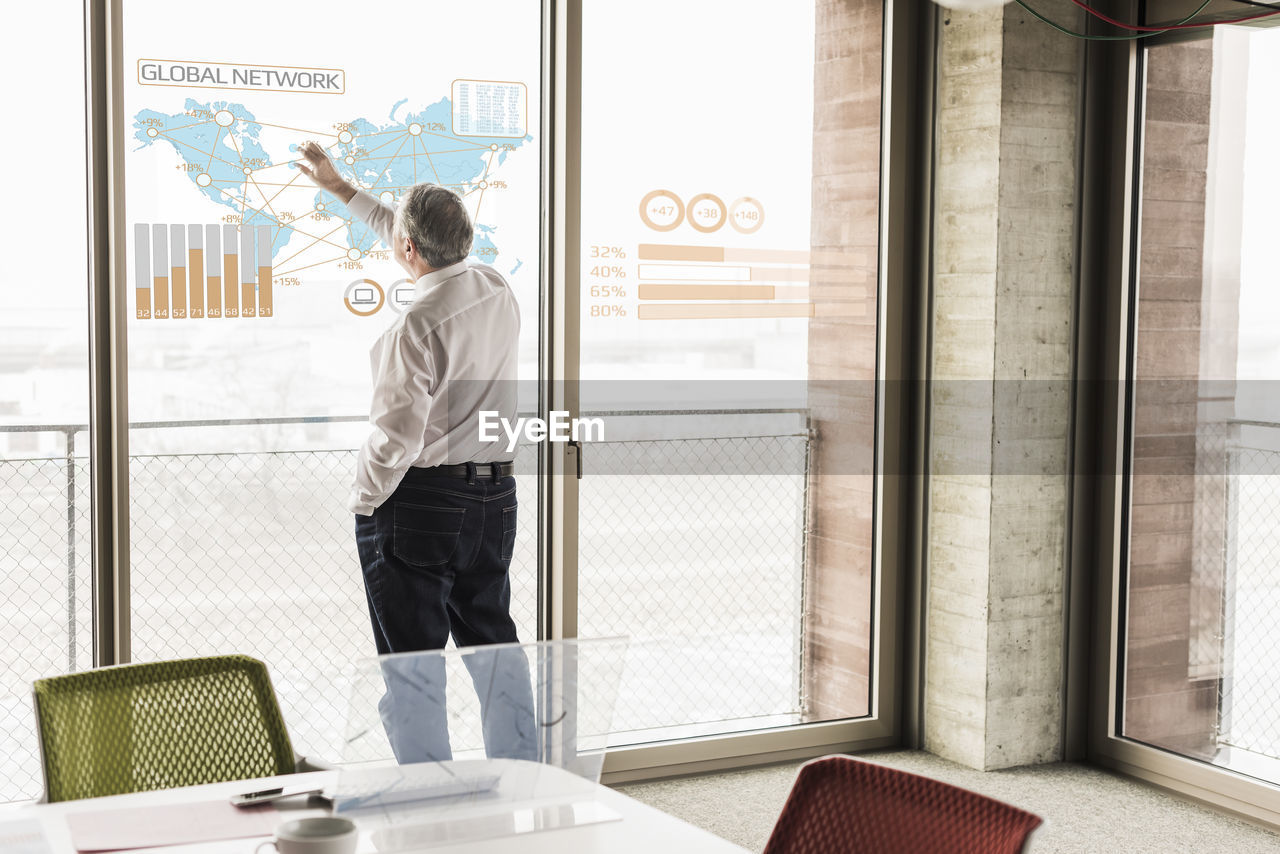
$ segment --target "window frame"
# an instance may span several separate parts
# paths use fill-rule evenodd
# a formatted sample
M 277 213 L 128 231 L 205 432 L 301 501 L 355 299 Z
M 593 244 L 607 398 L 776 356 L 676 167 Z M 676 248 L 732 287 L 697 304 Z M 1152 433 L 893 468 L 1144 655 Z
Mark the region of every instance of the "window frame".
M 1088 44 L 1086 110 L 1084 115 L 1080 299 L 1077 347 L 1082 392 L 1076 415 L 1076 490 L 1069 589 L 1067 758 L 1087 760 L 1259 822 L 1280 826 L 1280 786 L 1120 735 L 1127 571 L 1135 357 L 1142 192 L 1146 48 L 1189 36 L 1178 35 L 1133 42 Z
M 920 369 L 926 362 L 928 213 L 935 9 L 899 0 L 884 4 L 880 151 L 878 392 L 871 713 L 868 717 L 611 749 L 604 768 L 607 783 L 899 745 L 919 737 L 920 616 L 925 390 Z M 123 0 L 84 0 L 89 124 L 90 325 L 92 508 L 95 667 L 130 662 L 129 426 L 128 404 L 126 224 L 124 207 Z M 578 415 L 581 140 L 582 0 L 542 0 L 542 231 L 539 412 L 562 409 Z M 538 620 L 540 640 L 577 636 L 577 511 L 576 448 L 562 443 L 541 454 L 540 477 Z

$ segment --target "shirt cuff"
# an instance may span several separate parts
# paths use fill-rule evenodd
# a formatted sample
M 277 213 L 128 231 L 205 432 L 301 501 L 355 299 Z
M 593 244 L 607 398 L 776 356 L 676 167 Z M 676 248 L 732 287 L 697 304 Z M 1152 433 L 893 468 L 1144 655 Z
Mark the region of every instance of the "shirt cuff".
M 358 491 L 354 489 L 350 495 L 347 504 L 348 511 L 358 515 L 369 516 L 373 515 L 377 505 L 362 500 Z
M 357 190 L 355 195 L 345 205 L 351 213 L 365 221 L 381 204 L 377 197 L 364 190 Z

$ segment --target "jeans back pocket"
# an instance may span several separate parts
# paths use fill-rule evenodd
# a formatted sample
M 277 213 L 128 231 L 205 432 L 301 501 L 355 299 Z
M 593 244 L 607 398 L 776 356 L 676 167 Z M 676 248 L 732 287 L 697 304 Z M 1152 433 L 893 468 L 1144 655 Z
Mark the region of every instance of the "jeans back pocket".
M 458 545 L 466 509 L 441 507 L 396 502 L 393 507 L 393 525 L 391 551 L 400 560 L 409 565 L 423 567 L 444 565 L 451 559 Z
M 502 535 L 500 560 L 509 562 L 513 556 L 517 527 L 517 507 L 513 505 L 502 510 Z

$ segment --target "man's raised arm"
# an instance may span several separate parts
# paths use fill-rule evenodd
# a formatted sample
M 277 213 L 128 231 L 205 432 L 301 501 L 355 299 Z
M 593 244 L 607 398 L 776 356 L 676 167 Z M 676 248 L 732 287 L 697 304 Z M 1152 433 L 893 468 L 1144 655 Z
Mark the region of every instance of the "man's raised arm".
M 360 218 L 376 232 L 386 246 L 391 247 L 395 208 L 382 202 L 371 194 L 354 187 L 339 174 L 324 149 L 315 142 L 307 141 L 298 148 L 307 162 L 298 162 L 299 169 L 318 186 L 345 204 L 352 213 Z

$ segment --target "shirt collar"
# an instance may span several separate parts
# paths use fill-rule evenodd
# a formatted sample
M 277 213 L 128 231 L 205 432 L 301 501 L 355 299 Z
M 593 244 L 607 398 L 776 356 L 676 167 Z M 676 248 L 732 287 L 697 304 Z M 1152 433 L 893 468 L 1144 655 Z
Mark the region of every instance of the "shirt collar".
M 433 271 L 415 280 L 415 298 L 423 295 L 430 289 L 437 285 L 466 271 L 469 266 L 468 261 L 465 259 L 451 265 Z

